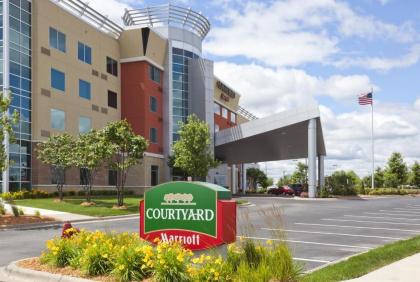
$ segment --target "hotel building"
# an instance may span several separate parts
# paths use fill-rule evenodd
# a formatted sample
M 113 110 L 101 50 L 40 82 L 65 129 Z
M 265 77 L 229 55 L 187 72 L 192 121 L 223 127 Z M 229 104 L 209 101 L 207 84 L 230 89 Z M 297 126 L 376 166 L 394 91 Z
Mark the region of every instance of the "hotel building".
M 202 57 L 202 43 L 211 28 L 208 19 L 195 11 L 170 4 L 125 11 L 123 17 L 124 27 L 117 24 L 79 0 L 4 0 L 0 2 L 1 12 L 1 76 L 0 81 L 3 91 L 11 93 L 12 102 L 10 112 L 17 110 L 20 114 L 20 123 L 14 127 L 16 143 L 5 143 L 11 162 L 10 168 L 2 174 L 3 191 L 35 188 L 54 189 L 49 168 L 37 160 L 35 148 L 38 142 L 46 141 L 48 137 L 66 132 L 76 136 L 90 130 L 103 128 L 108 122 L 127 118 L 136 133 L 149 140 L 150 145 L 141 163 L 130 170 L 126 186 L 141 193 L 144 189 L 175 178 L 167 164 L 173 142 L 179 139 L 179 122 L 185 122 L 188 115 L 194 114 L 208 123 L 214 141 L 215 155 L 226 163 L 210 173 L 207 180 L 231 187 L 234 191 L 245 186 L 244 163 L 264 161 L 257 156 L 241 159 L 232 157 L 247 154 L 234 151 L 261 134 L 251 130 L 258 119 L 240 106 L 240 95 L 224 82 L 214 76 L 213 62 Z M 99 189 L 114 186 L 116 174 L 104 167 L 96 177 L 95 188 Z M 80 187 L 80 170 L 71 169 L 66 172 L 65 181 L 66 187 Z M 290 158 L 289 154 L 278 154 L 273 151 L 265 160 Z M 322 141 L 318 140 L 318 152 L 315 156 L 326 155 L 321 132 Z M 320 126 L 319 115 L 316 111 L 306 117 Z M 306 151 L 300 153 L 307 154 L 310 146 L 306 143 Z M 273 131 L 266 127 L 266 132 Z

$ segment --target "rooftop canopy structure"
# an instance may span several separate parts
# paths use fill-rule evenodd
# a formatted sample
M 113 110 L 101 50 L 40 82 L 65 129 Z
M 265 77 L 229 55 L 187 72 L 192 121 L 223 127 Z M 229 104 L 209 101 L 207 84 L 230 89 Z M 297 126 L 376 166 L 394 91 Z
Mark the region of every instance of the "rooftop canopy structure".
M 319 166 L 319 174 L 318 178 L 320 187 L 323 185 L 323 160 L 326 153 L 319 110 L 317 107 L 309 107 L 279 113 L 265 118 L 257 119 L 239 125 L 228 129 L 222 130 L 215 135 L 215 156 L 224 162 L 232 164 L 238 164 L 293 159 L 304 158 L 308 158 L 309 190 L 309 195 L 315 197 L 316 181 L 317 177 L 316 172 L 316 159 L 318 156 Z
M 193 11 L 193 10 L 170 4 L 156 6 L 143 8 L 142 9 L 126 10 L 126 11 L 123 17 L 124 24 L 127 26 L 142 26 L 147 27 L 168 26 L 179 27 L 183 29 L 189 30 L 197 35 L 203 40 L 210 30 L 210 23 L 208 19 L 200 13 Z

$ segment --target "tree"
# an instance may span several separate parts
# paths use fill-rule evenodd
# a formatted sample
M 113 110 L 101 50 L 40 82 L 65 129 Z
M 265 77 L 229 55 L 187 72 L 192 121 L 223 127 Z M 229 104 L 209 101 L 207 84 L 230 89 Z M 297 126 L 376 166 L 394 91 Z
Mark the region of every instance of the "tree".
M 387 187 L 397 187 L 406 183 L 408 174 L 408 169 L 406 164 L 401 154 L 397 152 L 394 152 L 390 157 L 386 166 L 384 174 L 384 185 Z
M 180 129 L 179 131 L 180 139 L 172 145 L 175 159 L 174 166 L 183 170 L 188 173 L 188 175 L 193 177 L 194 181 L 198 178 L 204 178 L 207 176 L 209 169 L 217 167 L 219 165 L 219 161 L 215 160 L 210 148 L 211 143 L 210 136 L 210 132 L 207 124 L 194 115 L 189 115 L 186 123 L 180 123 Z
M 50 165 L 53 182 L 56 186 L 59 196 L 60 201 L 64 200 L 63 199 L 63 189 L 65 180 L 65 176 L 66 170 L 74 164 L 73 152 L 76 142 L 74 138 L 66 133 L 62 135 L 51 136 L 48 140 L 44 142 L 38 143 L 36 151 L 37 153 L 37 158 L 45 164 Z
M 277 183 L 277 186 L 280 187 L 290 184 L 291 184 L 292 180 L 291 181 L 291 176 L 289 175 L 284 175 L 282 178 L 281 177 Z
M 410 184 L 415 186 L 419 188 L 420 188 L 420 164 L 416 161 L 415 161 L 411 168 L 410 179 Z
M 355 187 L 358 183 L 360 181 L 357 175 L 352 171 L 347 172 L 345 171 L 336 171 L 330 176 L 326 177 L 326 185 L 327 189 L 331 194 L 338 195 L 355 195 L 356 193 Z
M 307 184 L 308 182 L 308 166 L 301 162 L 298 162 L 296 168 L 291 177 L 292 182 L 294 183 Z
M 19 120 L 19 114 L 15 109 L 11 116 L 7 114 L 9 110 L 10 102 L 11 104 L 10 92 L 5 93 L 0 91 L 0 113 L 2 114 L 0 118 L 0 171 L 2 172 L 6 170 L 9 164 L 8 162 L 8 158 L 4 144 L 5 139 L 8 138 L 10 143 L 13 143 L 15 140 L 13 129 L 13 125 L 17 124 Z
M 264 187 L 264 186 L 267 187 L 270 185 L 267 185 L 267 177 L 265 173 L 259 169 L 257 168 L 248 168 L 246 172 L 249 185 L 250 188 L 255 189 L 256 189 L 257 184 L 259 184 Z
M 148 141 L 141 136 L 135 134 L 130 124 L 125 120 L 121 120 L 119 121 L 111 122 L 103 129 L 107 146 L 109 146 L 113 153 L 113 157 L 109 159 L 109 167 L 117 172 L 117 182 L 116 186 L 117 192 L 117 203 L 120 207 L 124 205 L 124 188 L 129 168 L 139 163 L 142 158 L 148 146 Z
M 103 164 L 103 163 L 111 158 L 114 152 L 112 147 L 108 144 L 103 131 L 90 130 L 90 132 L 80 135 L 76 142 L 76 144 L 73 155 L 74 156 L 75 166 L 80 169 L 81 183 L 86 193 L 86 199 L 87 203 L 91 203 L 91 192 L 94 179 L 98 170 Z

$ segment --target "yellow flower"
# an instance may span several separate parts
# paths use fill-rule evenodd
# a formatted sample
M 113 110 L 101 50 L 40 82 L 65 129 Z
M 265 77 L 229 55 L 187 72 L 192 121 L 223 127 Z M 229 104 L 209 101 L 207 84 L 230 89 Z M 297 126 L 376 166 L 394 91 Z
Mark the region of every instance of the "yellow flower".
M 267 245 L 272 245 L 273 244 L 272 240 L 268 240 L 266 241 Z
M 214 267 L 213 269 L 212 267 L 210 270 L 211 273 L 214 273 L 215 271 Z
M 210 256 L 206 256 L 205 260 L 206 259 L 208 261 L 209 261 L 213 258 Z
M 199 258 L 195 258 L 191 261 L 195 264 L 199 263 L 200 259 Z
M 221 263 L 222 265 L 222 258 L 220 257 L 217 259 L 216 259 L 215 263 L 220 265 Z
M 180 254 L 177 256 L 177 260 L 180 262 L 183 262 L 184 260 L 184 258 L 182 254 Z
M 214 274 L 216 278 L 217 277 L 220 275 L 219 272 L 216 271 Z
M 244 236 L 240 236 L 239 238 L 242 243 L 245 239 Z
M 155 243 L 159 243 L 160 241 L 160 239 L 161 238 L 157 237 L 152 241 Z
M 124 270 L 125 266 L 123 265 L 121 265 L 117 268 L 120 270 Z
M 108 258 L 108 253 L 107 255 L 106 253 L 101 256 L 104 258 Z
M 164 264 L 165 262 L 165 260 L 161 259 L 160 258 L 160 262 L 159 260 L 160 264 Z

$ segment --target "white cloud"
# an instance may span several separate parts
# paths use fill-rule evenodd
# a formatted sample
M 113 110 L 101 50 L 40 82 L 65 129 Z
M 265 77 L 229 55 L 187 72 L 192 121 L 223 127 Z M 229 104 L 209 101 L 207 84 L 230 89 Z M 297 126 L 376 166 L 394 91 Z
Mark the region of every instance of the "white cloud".
M 420 112 L 420 98 L 417 98 L 417 99 L 414 104 L 415 109 L 419 110 Z
M 344 58 L 333 63 L 336 67 L 348 67 L 359 66 L 368 69 L 383 71 L 388 71 L 392 69 L 399 68 L 404 68 L 415 64 L 419 61 L 420 57 L 420 45 L 414 45 L 407 54 L 399 58 L 370 57 L 362 58 Z
M 338 101 L 350 101 L 355 102 L 357 95 L 368 90 L 373 86 L 376 91 L 378 86 L 373 85 L 368 76 L 364 75 L 351 75 L 347 76 L 335 75 L 325 79 L 311 75 L 302 70 L 294 69 L 272 69 L 263 67 L 255 64 L 247 65 L 241 65 L 225 62 L 217 62 L 215 65 L 215 74 L 223 80 L 234 87 L 238 92 L 243 94 L 241 100 L 241 104 L 252 112 L 259 116 L 264 116 L 272 113 L 310 104 L 317 104 L 314 96 L 329 96 Z
M 223 25 L 214 27 L 204 47 L 205 51 L 220 56 L 243 56 L 247 58 L 256 60 L 270 66 L 295 66 L 313 62 L 323 63 L 339 53 L 339 46 L 340 40 L 346 37 L 357 37 L 370 40 L 375 39 L 409 43 L 414 41 L 418 36 L 411 23 L 407 22 L 400 25 L 396 25 L 384 22 L 373 17 L 360 14 L 351 9 L 346 3 L 331 0 L 313 1 L 298 0 L 294 1 L 259 2 L 247 2 L 240 6 L 232 6 L 224 9 L 224 13 L 221 18 Z M 371 65 L 377 65 L 376 68 L 390 68 L 395 62 L 378 62 L 372 59 Z
M 132 9 L 134 4 L 139 5 L 143 2 L 142 1 L 126 0 L 105 0 L 107 1 L 99 0 L 91 0 L 87 2 L 89 2 L 89 6 L 96 10 L 116 23 L 122 25 L 122 17 L 126 9 Z

